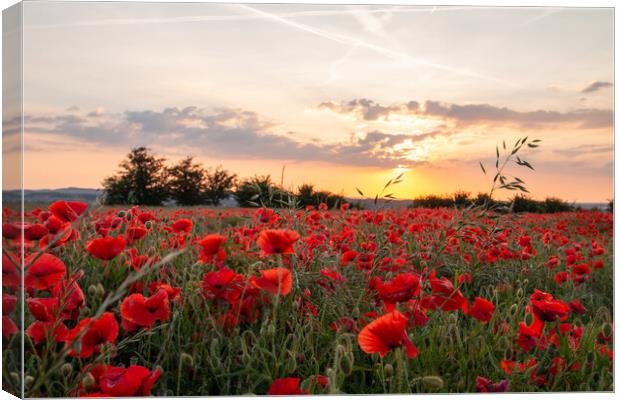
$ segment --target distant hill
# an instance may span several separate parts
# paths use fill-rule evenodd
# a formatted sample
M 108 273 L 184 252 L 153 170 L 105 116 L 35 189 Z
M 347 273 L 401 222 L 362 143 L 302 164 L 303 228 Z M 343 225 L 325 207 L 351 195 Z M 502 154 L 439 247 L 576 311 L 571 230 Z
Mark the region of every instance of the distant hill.
M 24 190 L 24 201 L 27 203 L 49 203 L 60 200 L 75 201 L 81 201 L 89 203 L 94 203 L 97 197 L 101 195 L 102 191 L 97 189 L 78 188 L 71 187 L 67 188 L 51 189 Z M 3 203 L 19 203 L 21 200 L 21 190 L 2 190 L 2 199 Z
M 49 203 L 60 200 L 73 201 L 81 201 L 93 204 L 102 193 L 102 189 L 79 188 L 69 187 L 58 189 L 48 189 L 24 190 L 24 199 L 26 203 Z M 375 206 L 374 199 L 344 198 L 348 201 L 354 203 L 361 203 L 365 209 L 386 208 L 400 208 L 410 206 L 413 200 L 409 199 L 396 199 L 386 205 L 381 198 Z M 21 198 L 21 192 L 18 190 L 9 190 L 7 191 L 2 191 L 3 203 L 19 203 Z M 592 209 L 596 208 L 604 210 L 607 206 L 607 203 L 587 203 L 576 203 L 573 205 L 586 209 Z M 231 196 L 222 202 L 222 207 L 237 207 L 237 201 Z

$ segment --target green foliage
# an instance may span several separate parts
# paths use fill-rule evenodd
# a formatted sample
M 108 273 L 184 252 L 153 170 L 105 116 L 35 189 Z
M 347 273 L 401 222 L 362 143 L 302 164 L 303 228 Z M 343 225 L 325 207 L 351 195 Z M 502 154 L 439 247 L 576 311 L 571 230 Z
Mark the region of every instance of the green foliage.
M 168 197 L 166 168 L 164 166 L 165 159 L 154 156 L 150 149 L 143 147 L 139 147 L 131 150 L 126 159 L 122 161 L 119 165 L 121 169 L 116 175 L 106 178 L 103 183 L 106 204 L 130 204 L 153 205 L 161 205 Z
M 206 171 L 200 164 L 194 163 L 192 157 L 187 157 L 175 165 L 167 169 L 169 178 L 168 185 L 170 196 L 178 205 L 188 206 L 201 204 L 205 204 L 205 196 L 206 184 L 205 186 Z
M 309 184 L 303 184 L 298 189 L 296 194 L 299 206 L 303 207 L 310 206 L 318 207 L 322 203 L 327 205 L 329 209 L 336 208 L 346 201 L 343 196 L 334 194 L 328 191 L 315 191 L 313 185 Z
M 271 179 L 270 175 L 261 176 L 255 175 L 254 177 L 248 178 L 241 181 L 237 186 L 234 195 L 240 207 L 281 207 L 287 203 L 293 196 L 293 194 L 274 184 Z
M 237 175 L 226 170 L 219 166 L 212 172 L 208 172 L 206 175 L 206 181 L 205 196 L 209 204 L 216 206 L 220 205 L 221 201 L 229 197 L 229 191 L 233 188 L 236 182 Z

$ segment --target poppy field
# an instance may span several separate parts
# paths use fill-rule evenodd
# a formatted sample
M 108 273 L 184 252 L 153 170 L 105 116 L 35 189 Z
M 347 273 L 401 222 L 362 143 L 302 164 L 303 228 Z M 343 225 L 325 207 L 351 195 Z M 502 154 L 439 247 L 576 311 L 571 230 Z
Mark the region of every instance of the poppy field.
M 466 393 L 472 392 L 613 391 L 613 266 L 612 262 L 613 214 L 591 211 L 550 214 L 500 214 L 453 209 L 398 209 L 352 210 L 345 204 L 334 210 L 323 206 L 298 209 L 255 209 L 104 207 L 61 201 L 26 211 L 23 226 L 15 222 L 21 215 L 7 208 L 3 209 L 3 389 L 20 392 L 20 296 L 24 296 L 24 388 L 26 397 L 163 396 L 269 394 L 368 394 L 433 392 Z M 22 277 L 19 259 L 22 247 L 24 291 L 19 291 Z

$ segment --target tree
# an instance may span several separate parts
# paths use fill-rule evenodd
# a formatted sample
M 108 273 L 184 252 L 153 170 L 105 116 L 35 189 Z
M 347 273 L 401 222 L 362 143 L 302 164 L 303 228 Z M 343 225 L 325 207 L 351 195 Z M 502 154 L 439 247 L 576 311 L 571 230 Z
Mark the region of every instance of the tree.
M 202 204 L 206 201 L 205 191 L 207 187 L 206 184 L 207 172 L 199 163 L 194 163 L 192 157 L 187 157 L 166 170 L 169 176 L 168 189 L 170 193 L 170 197 L 178 204 L 184 206 L 188 206 Z
M 228 192 L 232 189 L 236 182 L 237 175 L 230 172 L 219 166 L 212 172 L 208 172 L 206 175 L 205 196 L 208 202 L 215 206 L 219 206 L 220 202 L 228 197 Z
M 152 205 L 161 205 L 166 200 L 168 193 L 166 186 L 166 170 L 164 166 L 165 159 L 157 157 L 151 153 L 150 149 L 143 147 L 138 147 L 131 150 L 126 159 L 119 164 L 120 170 L 116 175 L 106 178 L 103 183 L 105 197 L 104 201 L 108 204 L 129 204 Z

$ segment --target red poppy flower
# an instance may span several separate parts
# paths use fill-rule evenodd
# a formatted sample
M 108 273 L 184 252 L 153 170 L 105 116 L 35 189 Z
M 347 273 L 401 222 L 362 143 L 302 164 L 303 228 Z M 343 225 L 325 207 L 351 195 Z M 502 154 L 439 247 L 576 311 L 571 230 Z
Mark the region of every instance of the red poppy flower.
M 319 273 L 323 276 L 324 276 L 334 281 L 339 281 L 343 280 L 343 278 L 340 273 L 329 268 L 322 268 Z
M 160 289 L 156 294 L 146 298 L 143 295 L 138 293 L 127 296 L 121 304 L 120 309 L 122 320 L 122 326 L 127 331 L 132 331 L 140 327 L 149 328 L 157 321 L 164 321 L 168 319 L 170 314 L 169 301 L 166 291 Z
M 16 223 L 5 223 L 3 224 L 2 225 L 2 236 L 6 239 L 13 240 L 19 238 L 21 235 L 22 229 L 21 225 L 20 225 Z
M 27 270 L 24 279 L 24 283 L 26 287 L 41 290 L 46 290 L 56 285 L 66 274 L 66 268 L 63 262 L 52 254 L 44 253 L 40 255 L 34 254 L 26 258 L 24 262 L 26 266 L 30 265 Z
M 481 393 L 492 392 L 507 392 L 509 389 L 509 383 L 507 380 L 503 380 L 498 383 L 494 383 L 490 380 L 479 375 L 476 379 L 476 391 Z
M 269 395 L 303 395 L 310 393 L 307 391 L 302 391 L 299 386 L 300 382 L 300 378 L 280 378 L 273 381 L 267 393 Z
M 17 302 L 17 297 L 9 294 L 3 293 L 2 294 L 2 315 L 7 315 L 11 313 L 14 309 L 15 305 Z
M 293 244 L 301 237 L 297 232 L 290 230 L 265 230 L 260 233 L 257 243 L 261 249 L 261 255 L 264 256 L 274 254 L 294 254 Z
M 153 282 L 148 285 L 149 293 L 153 294 L 157 293 L 159 290 L 163 290 L 167 293 L 169 300 L 174 300 L 180 297 L 181 288 L 177 287 L 173 287 L 163 282 Z
M 587 313 L 587 309 L 583 306 L 579 300 L 580 299 L 575 299 L 568 304 L 570 311 L 576 314 L 583 314 Z
M 147 233 L 147 229 L 137 226 L 139 227 L 131 227 L 126 230 L 126 237 L 127 243 L 128 245 L 132 245 L 139 240 L 145 237 Z
M 53 203 L 48 207 L 49 212 L 50 212 L 55 216 L 65 222 L 71 222 L 77 219 L 88 207 L 88 203 L 71 201 L 67 202 L 61 200 Z
M 39 240 L 48 234 L 48 231 L 43 224 L 30 224 L 25 226 L 24 227 L 24 239 L 34 241 Z
M 447 278 L 443 277 L 439 279 L 432 277 L 429 279 L 432 291 L 432 295 L 425 296 L 420 299 L 422 306 L 428 309 L 434 310 L 439 308 L 447 312 L 462 309 L 465 314 L 468 312 L 468 305 L 467 301 L 460 291 L 452 285 L 452 284 Z
M 569 308 L 564 302 L 557 300 L 540 300 L 538 301 L 532 301 L 532 310 L 535 316 L 542 321 L 548 322 L 558 320 L 556 319 L 565 320 Z
M 99 377 L 99 386 L 102 392 L 109 396 L 121 397 L 138 396 L 149 396 L 151 392 L 151 388 L 159 377 L 161 373 L 158 369 L 152 371 L 142 366 L 132 365 L 127 368 L 115 367 L 108 367 Z
M 557 284 L 561 284 L 567 281 L 568 279 L 568 275 L 566 271 L 559 271 L 554 277 L 554 279 Z
M 410 316 L 409 321 L 412 321 L 412 325 L 417 327 L 424 326 L 428 323 L 430 319 L 427 315 L 426 310 L 423 308 L 418 300 L 410 300 L 406 305 L 406 315 Z
M 216 234 L 210 234 L 199 240 L 198 243 L 201 247 L 201 251 L 199 255 L 199 260 L 206 263 L 209 262 L 215 258 L 222 260 L 226 259 L 226 254 L 224 250 L 223 246 L 227 239 L 224 236 Z
M 102 260 L 111 260 L 118 256 L 123 251 L 126 246 L 126 241 L 123 236 L 112 237 L 108 237 L 98 238 L 90 241 L 86 248 L 87 251 L 95 258 Z
M 35 321 L 25 331 L 28 336 L 37 344 L 45 342 L 49 336 L 55 342 L 64 342 L 68 333 L 68 330 L 64 324 L 53 321 L 44 322 L 40 321 Z
M 46 221 L 44 227 L 50 234 L 54 235 L 69 228 L 69 223 L 59 218 L 52 214 Z
M 531 351 L 534 347 L 545 348 L 546 344 L 544 337 L 540 328 L 535 325 L 529 326 L 524 323 L 525 322 L 520 322 L 518 332 L 517 343 L 521 349 L 525 352 Z
M 151 214 L 152 213 L 147 212 L 143 212 L 138 215 L 138 219 L 140 223 L 144 224 L 149 221 L 156 221 L 156 217 Z
M 58 299 L 54 297 L 50 298 L 28 298 L 26 301 L 28 308 L 30 312 L 38 321 L 47 322 L 55 320 L 55 315 L 58 310 Z
M 52 294 L 63 301 L 59 308 L 62 310 L 62 318 L 76 320 L 79 315 L 79 310 L 85 303 L 85 299 L 84 294 L 76 281 L 83 275 L 83 271 L 80 270 L 77 274 L 69 278 L 64 279 L 51 289 Z
M 586 264 L 578 264 L 572 268 L 571 275 L 572 278 L 575 283 L 582 283 L 588 280 L 590 272 L 590 267 Z
M 475 318 L 483 322 L 488 322 L 490 321 L 495 308 L 493 303 L 485 299 L 479 297 L 475 297 L 474 303 L 470 309 L 470 315 Z
M 192 230 L 193 225 L 192 221 L 188 219 L 180 219 L 176 221 L 171 225 L 173 232 L 178 233 L 188 233 Z
M 74 328 L 70 330 L 65 341 L 69 347 L 78 337 L 81 333 L 81 339 L 79 339 L 79 357 L 84 358 L 100 352 L 100 346 L 106 343 L 114 343 L 118 335 L 119 331 L 118 323 L 113 313 L 109 312 L 104 312 L 99 319 L 87 318 L 83 320 Z M 76 354 L 73 349 L 70 354 L 74 355 Z
M 420 282 L 418 277 L 412 274 L 406 273 L 398 275 L 386 283 L 378 283 L 376 288 L 388 311 L 392 311 L 394 309 L 395 303 L 408 301 L 413 297 L 418 295 L 420 291 Z
M 14 256 L 4 252 L 2 254 L 2 287 L 17 288 L 21 283 L 21 279 L 18 268 L 19 263 Z
M 412 344 L 405 330 L 407 323 L 407 319 L 400 311 L 395 310 L 376 319 L 364 327 L 358 335 L 358 343 L 361 349 L 366 353 L 378 353 L 382 358 L 391 350 L 404 344 L 407 356 L 411 358 L 415 357 L 419 354 L 419 350 Z
M 269 292 L 275 295 L 287 295 L 292 290 L 292 274 L 287 268 L 275 268 L 271 269 L 259 271 L 261 277 L 257 278 L 253 277 L 250 278 L 250 283 L 255 287 Z
M 13 322 L 11 318 L 3 314 L 2 319 L 2 335 L 4 339 L 9 339 L 15 334 L 20 331 L 19 330 L 17 326 L 14 322 Z
M 224 268 L 218 271 L 211 271 L 206 273 L 203 277 L 203 288 L 205 297 L 209 299 L 220 298 L 225 299 L 230 302 L 236 300 L 236 296 L 231 296 L 232 293 L 237 291 L 240 287 L 240 284 L 244 282 L 244 276 L 236 273 L 232 270 L 228 268 Z

